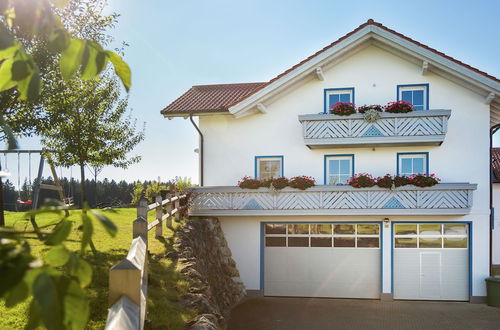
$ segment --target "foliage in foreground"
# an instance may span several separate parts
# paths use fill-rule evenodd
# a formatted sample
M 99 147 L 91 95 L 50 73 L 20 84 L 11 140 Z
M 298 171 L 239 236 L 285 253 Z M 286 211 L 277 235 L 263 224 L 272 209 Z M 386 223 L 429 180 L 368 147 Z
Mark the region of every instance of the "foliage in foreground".
M 92 278 L 92 268 L 81 256 L 92 239 L 94 222 L 100 222 L 111 236 L 116 236 L 117 227 L 106 216 L 94 211 L 87 213 L 82 211 L 81 218 L 82 234 L 79 253 L 66 248 L 65 243 L 72 229 L 73 222 L 68 220 L 63 207 L 56 203 L 52 202 L 35 211 L 28 213 L 32 215 L 56 214 L 58 218 L 57 224 L 51 231 L 35 230 L 35 233 L 48 249 L 41 259 L 33 254 L 25 232 L 5 228 L 0 231 L 0 272 L 2 276 L 0 283 L 0 298 L 4 299 L 6 307 L 13 307 L 33 296 L 29 309 L 27 329 L 34 329 L 42 324 L 49 329 L 82 329 L 87 323 L 90 311 L 89 302 L 84 290 L 90 283 Z

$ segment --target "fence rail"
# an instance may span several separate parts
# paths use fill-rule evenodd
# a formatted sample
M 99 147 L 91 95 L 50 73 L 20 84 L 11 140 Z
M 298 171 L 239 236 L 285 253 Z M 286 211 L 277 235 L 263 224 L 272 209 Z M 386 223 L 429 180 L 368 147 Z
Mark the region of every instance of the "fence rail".
M 168 193 L 165 199 L 160 196 L 156 197 L 155 203 L 149 204 L 145 198 L 141 199 L 137 211 L 137 217 L 133 222 L 133 232 L 131 245 L 126 257 L 118 263 L 111 267 L 109 275 L 109 310 L 105 329 L 135 330 L 144 328 L 146 309 L 148 277 L 148 231 L 155 228 L 155 236 L 160 238 L 163 234 L 163 222 L 168 228 L 172 228 L 172 219 L 179 223 L 181 215 L 187 208 L 187 202 L 184 206 L 180 205 L 183 200 L 187 199 L 187 195 L 174 192 L 173 194 Z M 148 224 L 148 212 L 155 209 L 155 220 Z

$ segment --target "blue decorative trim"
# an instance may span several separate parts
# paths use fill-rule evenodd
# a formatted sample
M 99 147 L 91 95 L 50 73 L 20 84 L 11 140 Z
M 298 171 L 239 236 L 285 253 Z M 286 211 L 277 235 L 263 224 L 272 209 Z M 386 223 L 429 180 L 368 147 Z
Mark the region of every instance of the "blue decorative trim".
M 284 156 L 282 155 L 276 155 L 272 156 L 255 156 L 254 159 L 254 178 L 257 179 L 258 177 L 257 168 L 258 170 L 258 160 L 261 158 L 280 158 L 281 160 L 281 176 L 284 176 Z
M 384 136 L 382 132 L 376 127 L 373 125 L 372 125 L 364 132 L 363 136 L 366 137 L 380 137 Z
M 355 173 L 355 155 L 353 154 L 326 154 L 328 155 L 324 155 L 324 183 L 326 186 L 327 182 L 327 159 L 330 157 L 350 157 L 352 158 L 351 162 L 352 167 L 351 171 L 352 171 L 351 175 L 354 175 Z
M 426 89 L 426 101 L 425 99 L 426 105 L 425 103 L 426 109 L 423 110 L 429 110 L 429 96 L 430 94 L 429 89 L 429 85 L 428 83 L 424 83 L 422 84 L 407 84 L 397 85 L 397 93 L 396 98 L 399 102 L 400 98 L 400 88 L 403 87 L 425 87 Z
M 399 162 L 400 164 L 400 156 L 403 155 L 425 155 L 426 161 L 426 175 L 429 175 L 429 152 L 398 152 L 397 155 L 397 170 L 396 172 L 398 176 L 400 173 Z
M 327 96 L 329 91 L 344 90 L 350 90 L 352 94 L 352 98 L 351 103 L 355 104 L 355 88 L 353 87 L 347 87 L 345 88 L 330 88 L 324 89 L 324 109 L 323 113 L 328 113 L 328 101 Z
M 263 208 L 255 199 L 251 199 L 243 208 L 243 209 L 248 210 L 263 210 Z
M 469 254 L 468 271 L 469 269 L 469 279 L 468 283 L 469 289 L 469 296 L 472 296 L 472 289 L 473 267 L 472 269 L 473 261 L 473 221 L 426 221 L 422 222 L 408 221 L 392 221 L 391 224 L 391 293 L 395 294 L 394 293 L 394 224 L 399 223 L 418 223 L 416 224 L 425 223 L 459 223 L 468 224 L 469 230 L 468 244 Z
M 394 197 L 391 197 L 387 202 L 382 208 L 385 209 L 402 209 L 406 208 L 401 204 L 401 202 Z
M 338 223 L 363 223 L 361 224 L 370 223 L 375 223 L 380 224 L 379 239 L 379 246 L 381 257 L 381 262 L 380 266 L 381 274 L 381 285 L 380 289 L 382 293 L 383 291 L 383 255 L 383 235 L 384 225 L 382 221 L 343 221 L 339 220 L 339 221 L 279 221 L 265 221 L 260 223 L 260 290 L 264 291 L 264 284 L 265 262 L 264 258 L 265 254 L 265 239 L 264 241 L 265 233 L 265 224 L 294 223 L 329 223 L 333 224 Z

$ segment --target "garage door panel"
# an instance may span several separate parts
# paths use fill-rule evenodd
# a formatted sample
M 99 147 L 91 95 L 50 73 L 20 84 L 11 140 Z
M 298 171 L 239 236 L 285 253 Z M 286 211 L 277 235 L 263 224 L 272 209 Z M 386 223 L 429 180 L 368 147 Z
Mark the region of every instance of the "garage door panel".
M 431 224 L 438 227 L 429 231 L 429 223 L 413 224 L 416 230 L 407 230 L 413 225 L 409 224 L 402 225 L 399 230 L 395 227 L 394 246 L 394 299 L 428 300 L 458 300 L 465 301 L 469 299 L 469 251 L 466 244 L 468 239 L 467 228 L 465 224 Z M 442 242 L 440 248 L 427 248 L 428 242 L 433 240 Z M 404 238 L 414 243 L 403 246 L 396 243 L 397 238 Z M 459 244 L 446 245 L 447 240 L 463 242 Z
M 331 297 L 346 298 L 379 298 L 381 290 L 380 285 L 380 270 L 381 252 L 377 243 L 375 248 L 323 247 L 297 247 L 293 246 L 281 247 L 265 247 L 264 252 L 265 265 L 264 276 L 264 291 L 267 296 Z M 320 227 L 321 231 L 317 230 L 319 226 L 313 224 L 310 230 L 312 234 L 309 238 L 312 243 L 316 237 L 329 237 L 332 243 L 331 238 L 335 237 L 332 225 Z M 351 230 L 350 235 L 355 243 L 356 234 L 351 231 L 357 224 L 349 224 L 339 228 L 346 231 Z M 372 241 L 379 242 L 378 229 L 375 234 L 370 233 Z M 305 236 L 304 230 L 301 226 L 301 233 L 286 236 L 294 238 L 300 235 Z M 331 230 L 331 236 L 326 235 Z

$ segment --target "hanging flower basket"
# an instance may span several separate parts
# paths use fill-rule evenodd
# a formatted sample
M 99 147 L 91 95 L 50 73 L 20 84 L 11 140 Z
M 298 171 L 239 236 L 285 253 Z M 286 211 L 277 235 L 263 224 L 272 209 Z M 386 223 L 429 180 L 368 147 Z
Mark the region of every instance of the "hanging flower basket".
M 288 185 L 293 188 L 304 190 L 313 186 L 315 186 L 315 179 L 311 177 L 307 176 L 295 176 L 297 177 L 292 177 L 289 181 Z
M 358 188 L 360 188 L 373 187 L 376 183 L 375 179 L 369 174 L 364 173 L 360 173 L 353 176 L 349 179 L 347 183 L 353 187 Z
M 380 112 L 384 111 L 383 110 L 383 107 L 380 105 L 365 105 L 358 107 L 358 109 L 357 109 L 359 113 L 364 113 L 368 111 L 369 110 L 374 110 Z

